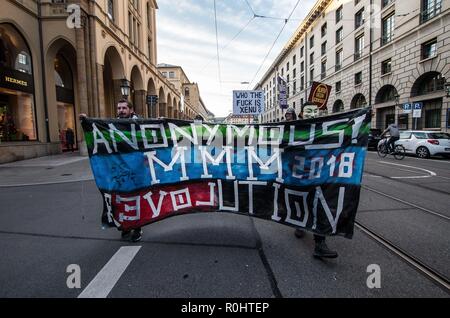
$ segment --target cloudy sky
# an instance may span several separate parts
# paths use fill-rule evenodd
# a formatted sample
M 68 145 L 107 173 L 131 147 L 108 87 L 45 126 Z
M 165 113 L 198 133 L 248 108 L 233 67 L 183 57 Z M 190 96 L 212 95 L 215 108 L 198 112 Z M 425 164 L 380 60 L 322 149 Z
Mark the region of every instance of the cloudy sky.
M 214 10 L 214 0 L 158 0 L 157 25 L 158 63 L 164 63 L 182 66 L 191 82 L 197 82 L 203 99 L 208 109 L 212 111 L 217 117 L 225 116 L 232 110 L 232 90 L 252 89 L 265 73 L 288 40 L 293 34 L 301 21 L 308 13 L 314 4 L 313 0 L 216 0 L 220 73 L 218 65 Z M 262 64 L 270 49 L 292 11 L 298 3 L 296 8 L 264 64 Z M 270 18 L 254 18 L 254 14 L 268 17 Z M 251 85 L 240 84 L 242 82 L 251 82 Z

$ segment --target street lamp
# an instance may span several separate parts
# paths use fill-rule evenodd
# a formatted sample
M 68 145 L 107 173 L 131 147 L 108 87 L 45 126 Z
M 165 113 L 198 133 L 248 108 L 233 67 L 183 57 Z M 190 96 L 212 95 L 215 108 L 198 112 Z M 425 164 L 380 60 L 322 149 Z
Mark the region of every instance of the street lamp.
M 131 90 L 130 82 L 126 79 L 122 79 L 121 81 L 121 85 L 120 87 L 122 96 L 124 97 L 128 97 L 130 94 L 130 88 Z
M 446 95 L 449 99 L 450 97 L 450 82 L 446 82 L 444 85 L 446 93 Z
M 397 92 L 394 96 L 395 104 L 397 106 L 399 106 L 399 99 L 400 97 Z

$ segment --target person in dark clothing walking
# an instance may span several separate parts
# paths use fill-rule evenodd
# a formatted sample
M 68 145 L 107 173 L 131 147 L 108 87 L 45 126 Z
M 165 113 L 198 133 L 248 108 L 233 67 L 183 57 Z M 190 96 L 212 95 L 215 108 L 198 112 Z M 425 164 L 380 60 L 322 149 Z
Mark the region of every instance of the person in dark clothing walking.
M 74 150 L 75 136 L 73 131 L 71 128 L 67 128 L 65 135 L 66 143 L 67 150 L 69 150 L 72 152 L 74 152 Z
M 329 249 L 325 242 L 326 238 L 325 236 L 314 234 L 315 247 L 314 249 L 313 256 L 320 258 L 334 258 L 338 257 L 338 253 Z M 293 108 L 288 108 L 285 115 L 286 121 L 294 120 L 298 119 Z M 297 238 L 303 238 L 305 234 L 304 230 L 300 228 L 297 228 L 294 233 Z M 303 112 L 304 108 L 302 106 L 302 110 L 299 115 L 300 119 L 309 118 L 313 118 L 306 116 Z M 309 105 L 304 104 L 307 106 Z

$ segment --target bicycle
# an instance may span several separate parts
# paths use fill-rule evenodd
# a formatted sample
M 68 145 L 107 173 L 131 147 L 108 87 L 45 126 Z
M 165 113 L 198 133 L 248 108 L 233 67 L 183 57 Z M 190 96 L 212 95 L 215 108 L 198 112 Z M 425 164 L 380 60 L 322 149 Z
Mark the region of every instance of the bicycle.
M 401 145 L 395 145 L 394 151 L 392 152 L 391 153 L 388 149 L 387 144 L 388 139 L 384 137 L 383 142 L 382 142 L 378 145 L 377 150 L 378 156 L 382 158 L 385 158 L 388 154 L 393 155 L 396 160 L 403 160 L 405 156 L 405 148 Z

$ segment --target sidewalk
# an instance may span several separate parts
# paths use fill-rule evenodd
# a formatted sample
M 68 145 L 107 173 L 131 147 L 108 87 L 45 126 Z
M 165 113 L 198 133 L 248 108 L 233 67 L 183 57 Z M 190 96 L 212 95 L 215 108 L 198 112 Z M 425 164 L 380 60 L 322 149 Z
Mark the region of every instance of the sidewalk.
M 66 153 L 59 155 L 42 157 L 33 159 L 14 162 L 0 165 L 0 187 L 23 186 L 73 182 L 91 180 L 93 180 L 93 177 L 88 157 L 81 156 L 78 152 L 73 153 Z

